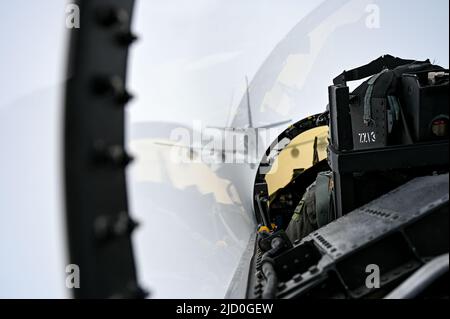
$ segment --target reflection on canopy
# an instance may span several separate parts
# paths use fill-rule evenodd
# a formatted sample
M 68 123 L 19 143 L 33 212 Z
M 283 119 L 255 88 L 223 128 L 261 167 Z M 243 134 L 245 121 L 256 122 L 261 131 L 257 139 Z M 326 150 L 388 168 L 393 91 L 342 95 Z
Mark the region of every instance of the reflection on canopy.
M 328 134 L 328 127 L 322 126 L 307 131 L 295 137 L 278 155 L 270 171 L 266 176 L 266 179 L 269 195 L 271 195 L 281 188 L 285 187 L 296 175 L 309 168 L 314 164 L 326 158 L 327 155 L 326 151 Z M 317 152 L 315 155 L 315 149 Z
M 201 194 L 213 194 L 216 201 L 223 204 L 238 204 L 240 201 L 230 181 L 223 178 L 218 177 L 208 165 L 200 162 L 179 162 L 172 159 L 171 147 L 163 147 L 163 143 L 168 141 L 161 139 L 140 139 L 131 141 L 130 146 L 131 151 L 139 155 L 137 160 L 133 169 L 133 180 L 137 182 L 143 182 L 166 183 L 172 185 L 174 188 L 182 190 L 191 187 L 196 187 Z M 188 150 L 180 149 L 180 151 L 190 152 Z M 233 190 L 232 195 L 229 190 Z
M 263 64 L 251 82 L 250 89 L 252 96 L 255 117 L 255 121 L 267 121 L 267 119 L 282 119 L 291 118 L 295 121 L 325 109 L 326 87 L 332 78 L 329 70 L 323 70 L 323 65 L 338 59 L 340 55 L 347 54 L 349 51 L 334 51 L 332 60 L 323 60 L 324 49 L 329 43 L 328 38 L 335 37 L 338 30 L 350 24 L 354 24 L 353 29 L 359 29 L 364 28 L 363 19 L 367 15 L 366 6 L 373 1 L 367 0 L 335 0 L 324 2 L 309 14 L 307 18 L 300 21 L 275 48 Z M 237 125 L 245 120 L 245 99 L 242 98 L 233 124 Z M 312 83 L 317 83 L 317 79 L 322 79 L 321 86 L 312 87 Z M 321 91 L 323 94 L 317 94 L 315 98 L 311 99 L 312 93 Z
M 248 165 L 236 164 L 223 165 L 218 169 L 195 164 L 174 166 L 168 163 L 164 148 L 151 144 L 156 141 L 169 141 L 169 133 L 152 124 L 155 135 L 151 141 L 132 140 L 137 157 L 134 176 L 140 180 L 133 183 L 131 194 L 136 214 L 147 224 L 157 224 L 157 228 L 142 228 L 137 244 L 139 260 L 145 282 L 156 290 L 156 296 L 181 297 L 222 297 L 250 235 L 255 228 L 252 209 L 255 172 Z M 431 6 L 425 1 L 391 0 L 326 0 L 303 19 L 280 41 L 259 68 L 249 85 L 254 126 L 291 119 L 294 123 L 306 117 L 324 111 L 328 100 L 327 87 L 335 76 L 343 71 L 343 66 L 349 67 L 362 65 L 383 54 L 422 59 L 436 57 L 442 65 L 448 64 L 448 36 L 444 39 L 436 38 L 447 31 L 435 32 L 436 28 L 448 27 L 448 10 L 442 10 L 443 5 Z M 243 54 L 231 54 L 227 64 L 194 63 L 189 66 L 189 73 L 183 72 L 179 62 L 192 56 L 178 56 L 180 49 L 191 48 L 185 43 L 180 47 L 177 41 L 162 41 L 154 44 L 135 66 L 138 74 L 134 76 L 141 88 L 150 88 L 165 98 L 147 99 L 141 91 L 143 105 L 151 108 L 149 118 L 154 118 L 152 113 L 162 109 L 170 109 L 187 123 L 194 119 L 184 115 L 189 112 L 204 114 L 203 121 L 208 124 L 216 117 L 218 109 L 229 104 L 224 96 L 236 90 L 240 83 L 232 80 L 254 73 L 242 71 L 248 63 L 243 57 L 255 54 L 246 47 L 219 47 L 226 52 L 243 52 Z M 312 165 L 314 138 L 306 136 L 313 133 L 305 132 L 305 136 L 295 138 L 279 156 L 279 161 L 288 162 L 277 166 L 280 171 L 269 174 L 267 180 L 271 193 L 284 186 L 291 180 L 294 169 L 306 169 Z M 230 127 L 246 127 L 249 121 L 247 96 L 243 93 L 236 114 Z M 366 10 L 371 3 L 377 5 L 381 14 L 380 28 L 368 28 L 366 21 L 371 12 Z M 169 38 L 181 30 L 168 27 L 177 24 L 165 16 L 168 25 L 153 29 L 158 39 Z M 155 72 L 144 67 L 154 55 L 154 49 L 162 51 L 164 65 L 158 61 L 151 67 L 162 68 L 171 72 Z M 327 132 L 318 128 L 318 159 L 326 157 L 324 149 Z M 163 238 L 165 247 L 150 253 L 147 244 L 156 238 Z M 272 15 L 262 32 L 278 27 L 282 17 Z M 224 189 L 231 185 L 237 190 L 239 201 Z M 140 162 L 141 153 L 160 162 Z M 235 9 L 224 2 L 217 12 Z M 201 40 L 202 29 L 192 20 L 192 26 L 197 26 L 198 32 L 195 37 Z M 217 43 L 234 44 L 233 38 L 226 41 L 217 37 Z M 268 145 L 261 146 L 258 158 L 262 158 Z M 435 21 L 429 25 L 404 21 Z M 278 136 L 285 127 L 273 129 L 273 135 Z M 247 27 L 252 23 L 251 19 L 241 26 L 237 22 L 236 27 Z M 418 40 L 411 42 L 411 33 Z M 295 145 L 304 139 L 306 144 Z M 152 19 L 141 19 L 149 24 Z M 248 6 L 258 6 L 257 1 Z M 206 51 L 217 52 L 208 47 Z M 167 55 L 177 57 L 170 60 Z

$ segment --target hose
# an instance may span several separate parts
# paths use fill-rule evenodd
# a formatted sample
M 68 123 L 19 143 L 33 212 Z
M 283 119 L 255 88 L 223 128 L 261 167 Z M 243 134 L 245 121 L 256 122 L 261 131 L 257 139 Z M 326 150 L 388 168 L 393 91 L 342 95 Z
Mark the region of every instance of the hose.
M 262 264 L 262 272 L 266 279 L 266 284 L 263 291 L 262 296 L 263 299 L 275 299 L 278 285 L 278 278 L 274 266 L 274 262 L 272 258 L 279 253 L 282 248 L 284 244 L 283 239 L 279 237 L 275 237 L 271 242 L 271 246 L 272 248 L 263 255 L 261 260 Z

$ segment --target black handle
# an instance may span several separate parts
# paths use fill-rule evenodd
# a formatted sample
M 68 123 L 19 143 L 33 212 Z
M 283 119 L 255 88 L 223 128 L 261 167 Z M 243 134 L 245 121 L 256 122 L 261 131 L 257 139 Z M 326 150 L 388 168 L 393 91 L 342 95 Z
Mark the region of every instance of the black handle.
M 380 73 L 384 69 L 393 69 L 400 66 L 417 62 L 419 61 L 413 60 L 409 60 L 403 59 L 389 55 L 384 55 L 363 66 L 347 71 L 345 71 L 334 79 L 333 82 L 336 86 L 340 84 L 345 85 L 347 81 L 351 81 L 360 80 L 373 75 Z M 429 59 L 425 61 L 421 61 L 420 63 L 429 63 Z

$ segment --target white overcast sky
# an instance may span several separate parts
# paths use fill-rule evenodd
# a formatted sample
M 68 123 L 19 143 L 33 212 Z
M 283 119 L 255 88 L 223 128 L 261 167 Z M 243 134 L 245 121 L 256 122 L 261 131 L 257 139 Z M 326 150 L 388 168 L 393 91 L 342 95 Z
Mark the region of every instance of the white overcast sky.
M 64 288 L 65 244 L 63 230 L 63 214 L 61 203 L 61 102 L 64 77 L 67 36 L 65 25 L 65 2 L 61 0 L 16 0 L 1 2 L 0 7 L 0 171 L 0 297 L 66 297 Z M 177 0 L 171 1 L 137 0 L 134 27 L 141 39 L 133 48 L 130 61 L 129 86 L 138 97 L 130 106 L 128 113 L 130 122 L 153 121 L 171 121 L 191 125 L 193 120 L 201 120 L 208 125 L 225 125 L 231 107 L 236 110 L 244 91 L 244 79 L 247 74 L 251 80 L 275 47 L 297 23 L 323 1 L 273 0 Z M 431 58 L 448 68 L 448 45 L 448 0 L 419 1 L 403 0 L 394 1 L 374 0 L 381 8 L 381 29 L 361 32 L 360 24 L 343 26 L 328 37 L 305 35 L 323 43 L 314 60 L 310 86 L 299 95 L 302 104 L 288 114 L 296 119 L 307 114 L 319 112 L 325 108 L 327 87 L 333 76 L 344 69 L 357 66 L 386 53 L 409 58 Z M 159 296 L 187 296 L 193 287 L 189 283 L 173 292 L 167 286 Z M 221 285 L 219 290 L 209 292 L 213 296 L 222 296 L 224 291 Z M 155 283 L 159 274 L 144 275 Z M 162 273 L 160 283 L 165 280 Z

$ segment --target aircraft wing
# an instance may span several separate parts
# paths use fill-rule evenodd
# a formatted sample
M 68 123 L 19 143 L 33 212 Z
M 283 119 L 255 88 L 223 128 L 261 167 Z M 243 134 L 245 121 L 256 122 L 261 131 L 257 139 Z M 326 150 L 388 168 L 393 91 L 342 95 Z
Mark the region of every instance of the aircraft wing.
M 207 128 L 214 129 L 216 129 L 226 131 L 242 131 L 246 130 L 246 128 L 240 127 L 228 127 L 212 126 L 207 126 Z
M 202 151 L 206 149 L 205 147 L 195 146 L 190 146 L 177 144 L 173 143 L 161 142 L 154 142 L 154 144 L 162 146 L 175 147 L 183 148 L 185 149 L 197 151 Z M 229 150 L 224 149 L 222 150 L 213 150 L 214 152 L 227 153 L 231 154 L 235 154 L 239 151 Z
M 228 131 L 244 131 L 252 128 L 254 128 L 252 127 L 247 128 L 243 127 L 227 127 L 211 126 L 206 127 L 216 129 Z M 292 120 L 287 120 L 283 121 L 260 126 L 254 127 L 255 128 L 259 129 L 260 128 L 271 128 L 283 125 L 292 122 Z
M 202 150 L 202 148 L 197 146 L 191 146 L 178 144 L 174 143 L 162 142 L 154 142 L 154 144 L 162 146 L 176 147 L 180 148 L 184 148 L 190 150 Z
M 296 148 L 303 145 L 314 143 L 314 140 L 310 140 L 306 141 L 293 144 L 289 144 L 286 146 L 280 149 L 277 150 L 279 151 L 283 151 L 281 150 Z M 319 138 L 319 142 L 318 142 L 317 146 L 320 147 L 327 145 L 327 144 L 324 140 L 324 138 Z
M 285 120 L 287 121 L 283 121 L 269 124 L 256 127 L 257 128 L 271 128 L 279 126 L 290 123 L 291 122 L 293 121 L 291 120 Z

